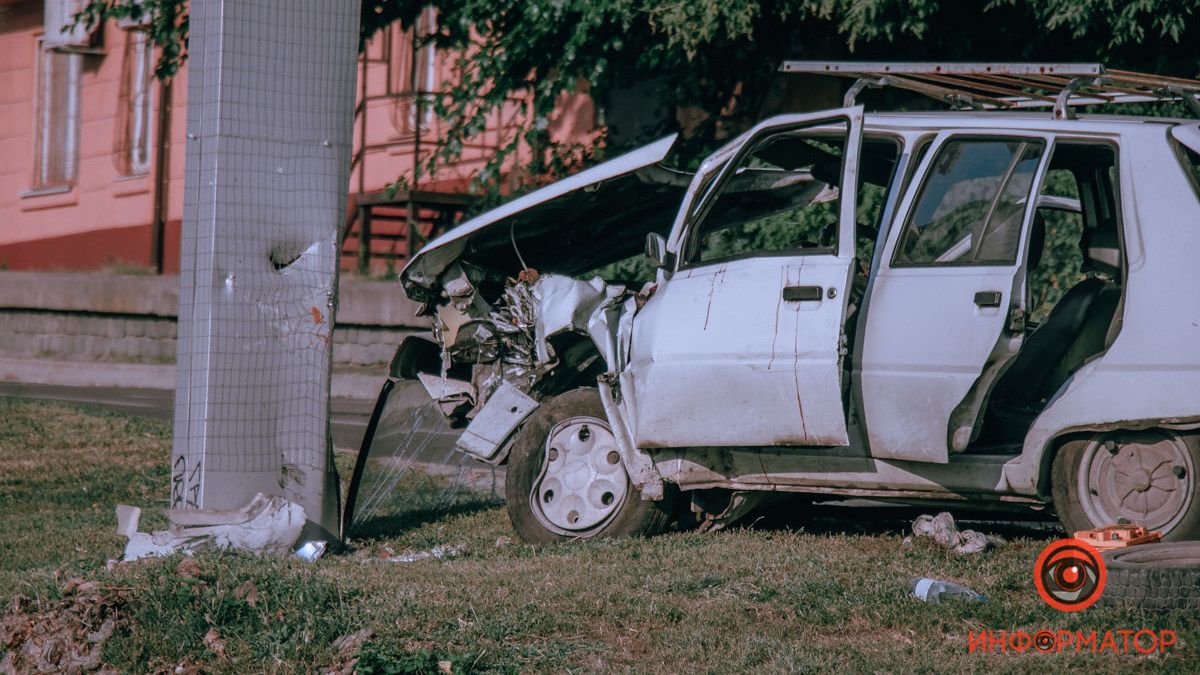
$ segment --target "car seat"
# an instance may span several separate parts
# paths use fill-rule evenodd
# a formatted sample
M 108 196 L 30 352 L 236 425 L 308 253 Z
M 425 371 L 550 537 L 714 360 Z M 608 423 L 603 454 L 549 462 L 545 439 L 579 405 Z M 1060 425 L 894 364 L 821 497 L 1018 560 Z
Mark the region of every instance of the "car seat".
M 1096 273 L 1073 286 L 1055 305 L 1048 316 L 1025 340 L 1019 352 L 991 393 L 987 420 L 992 439 L 1002 442 L 1020 442 L 1034 419 L 1072 374 L 1089 359 L 1108 347 L 1109 328 L 1121 298 L 1121 288 L 1114 280 L 1118 269 L 1119 247 L 1103 245 L 1102 237 L 1086 236 L 1081 243 L 1085 253 L 1085 268 Z M 1029 265 L 1031 273 L 1040 264 L 1045 235 L 1044 219 L 1038 213 L 1033 221 Z

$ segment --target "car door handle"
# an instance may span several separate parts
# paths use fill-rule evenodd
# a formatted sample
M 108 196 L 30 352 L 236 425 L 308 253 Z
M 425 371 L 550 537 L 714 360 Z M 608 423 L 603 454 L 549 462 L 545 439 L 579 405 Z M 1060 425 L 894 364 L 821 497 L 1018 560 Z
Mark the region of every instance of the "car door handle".
M 822 287 L 818 286 L 785 286 L 782 291 L 782 299 L 787 302 L 818 301 L 822 300 Z
M 990 307 L 999 307 L 1002 299 L 1002 293 L 999 291 L 979 291 L 974 296 L 974 304 L 981 308 Z

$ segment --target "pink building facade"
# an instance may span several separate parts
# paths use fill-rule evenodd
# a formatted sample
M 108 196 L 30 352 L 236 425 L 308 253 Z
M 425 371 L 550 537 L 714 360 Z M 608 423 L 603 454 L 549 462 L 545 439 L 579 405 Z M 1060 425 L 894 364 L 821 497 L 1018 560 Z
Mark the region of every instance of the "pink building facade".
M 105 269 L 177 272 L 182 211 L 187 65 L 166 85 L 152 76 L 158 55 L 139 26 L 110 22 L 94 31 L 54 31 L 81 4 L 76 0 L 0 0 L 0 270 L 74 270 Z M 377 273 L 398 268 L 413 248 L 457 219 L 470 202 L 467 190 L 471 177 L 521 125 L 518 100 L 490 116 L 488 126 L 452 163 L 441 163 L 434 174 L 419 168 L 439 148 L 444 123 L 432 113 L 430 99 L 450 76 L 451 59 L 395 25 L 373 37 L 360 59 L 353 156 L 342 266 Z M 586 96 L 564 98 L 564 109 L 555 126 L 580 139 L 595 133 L 594 112 Z M 416 30 L 430 31 L 436 18 L 429 11 Z M 402 177 L 404 189 L 393 195 L 384 189 Z

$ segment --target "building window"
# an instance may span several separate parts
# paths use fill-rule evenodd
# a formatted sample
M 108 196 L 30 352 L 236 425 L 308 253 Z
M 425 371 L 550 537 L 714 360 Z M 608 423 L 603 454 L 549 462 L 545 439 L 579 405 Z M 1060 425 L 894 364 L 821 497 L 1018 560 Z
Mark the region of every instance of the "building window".
M 39 40 L 38 44 L 35 143 L 34 190 L 70 186 L 76 177 L 79 124 L 80 78 L 82 54 L 50 50 Z
M 428 130 L 433 118 L 433 95 L 440 88 L 439 71 L 436 46 L 426 39 L 437 31 L 436 13 L 434 7 L 426 7 L 417 20 L 415 29 L 400 30 L 398 23 L 391 37 L 389 54 L 391 79 L 390 85 L 392 92 L 400 94 L 393 121 L 397 130 L 403 133 L 411 133 L 417 128 L 418 106 L 420 110 L 420 130 Z
M 119 104 L 117 133 L 114 152 L 121 175 L 132 176 L 147 174 L 151 163 L 153 124 L 153 93 L 154 74 L 153 49 L 146 32 L 139 30 L 128 31 L 122 69 L 122 80 Z

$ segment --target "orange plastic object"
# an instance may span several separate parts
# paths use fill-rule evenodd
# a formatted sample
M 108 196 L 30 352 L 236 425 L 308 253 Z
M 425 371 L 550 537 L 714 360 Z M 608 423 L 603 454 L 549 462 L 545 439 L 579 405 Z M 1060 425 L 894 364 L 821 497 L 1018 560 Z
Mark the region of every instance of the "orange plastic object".
M 1074 537 L 1090 544 L 1101 551 L 1161 541 L 1161 532 L 1151 532 L 1138 525 L 1110 525 L 1093 529 L 1075 532 Z

